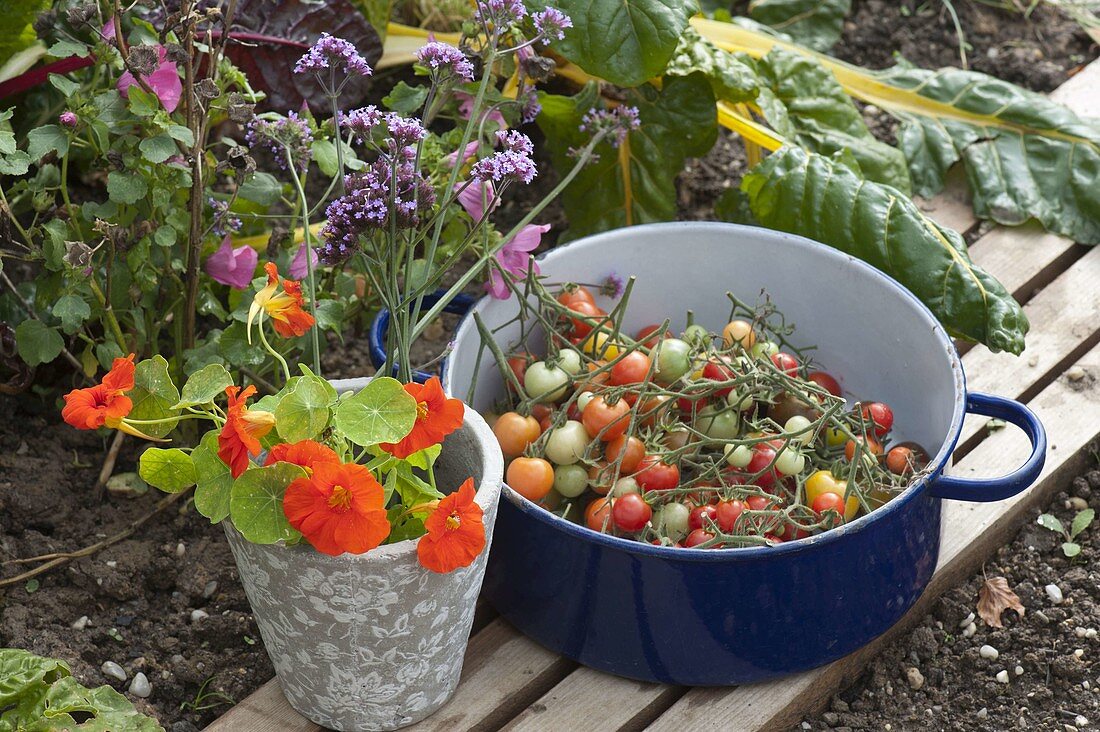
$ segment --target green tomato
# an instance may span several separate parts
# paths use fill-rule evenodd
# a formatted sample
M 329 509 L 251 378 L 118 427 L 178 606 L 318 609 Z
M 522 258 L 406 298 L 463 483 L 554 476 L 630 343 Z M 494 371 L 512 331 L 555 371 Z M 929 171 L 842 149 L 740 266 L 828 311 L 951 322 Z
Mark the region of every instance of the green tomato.
M 658 345 L 657 350 L 656 381 L 663 384 L 671 384 L 689 372 L 692 366 L 690 356 L 691 346 L 685 341 L 678 339 L 665 339 Z
M 559 466 L 571 465 L 579 461 L 584 455 L 590 441 L 590 438 L 582 423 L 574 420 L 570 420 L 552 430 L 547 440 L 544 453 L 547 459 Z
M 800 415 L 796 415 L 789 418 L 784 425 L 784 431 L 791 434 L 800 433 L 790 439 L 803 444 L 809 444 L 812 440 L 814 436 L 814 430 L 810 429 L 812 424 L 808 418 Z
M 578 395 L 576 401 L 578 412 L 583 413 L 585 409 L 595 396 L 595 394 L 589 391 L 585 391 Z
M 724 450 L 726 461 L 730 466 L 737 468 L 744 468 L 750 463 L 753 457 L 753 451 L 746 445 L 738 445 L 728 444 L 724 446 Z
M 771 341 L 762 340 L 756 342 L 752 347 L 750 352 L 753 357 L 759 359 L 768 359 L 780 350 L 779 345 Z
M 794 475 L 799 473 L 804 469 L 806 461 L 804 455 L 789 446 L 776 457 L 774 466 L 776 471 L 783 475 Z
M 695 428 L 711 439 L 722 440 L 728 440 L 735 439 L 739 432 L 739 416 L 737 411 L 728 408 L 721 410 L 711 407 L 707 407 L 699 412 L 696 423 Z
M 754 400 L 751 393 L 739 393 L 736 389 L 727 394 L 726 401 L 736 412 L 742 412 L 751 408 L 754 404 Z
M 693 324 L 685 329 L 682 336 L 684 340 L 693 345 L 705 346 L 710 344 L 712 340 L 712 336 L 707 329 L 702 326 L 697 324 Z
M 625 476 L 618 479 L 609 491 L 609 495 L 613 497 L 619 497 L 628 493 L 641 494 L 641 489 L 634 477 Z
M 578 497 L 587 490 L 588 480 L 587 470 L 579 465 L 571 464 L 569 465 L 559 465 L 554 471 L 554 479 L 553 486 L 555 491 L 565 497 L 570 498 Z
M 565 395 L 569 382 L 569 374 L 559 366 L 550 366 L 542 361 L 536 361 L 528 366 L 524 379 L 524 386 L 526 393 L 539 402 L 546 403 L 555 402 Z
M 690 511 L 683 503 L 673 502 L 658 507 L 653 517 L 653 523 L 658 532 L 666 536 L 674 542 L 682 540 L 689 532 L 689 519 Z
M 582 360 L 580 354 L 576 350 L 570 349 L 562 349 L 558 354 L 558 367 L 570 375 L 574 376 L 581 372 L 582 368 Z

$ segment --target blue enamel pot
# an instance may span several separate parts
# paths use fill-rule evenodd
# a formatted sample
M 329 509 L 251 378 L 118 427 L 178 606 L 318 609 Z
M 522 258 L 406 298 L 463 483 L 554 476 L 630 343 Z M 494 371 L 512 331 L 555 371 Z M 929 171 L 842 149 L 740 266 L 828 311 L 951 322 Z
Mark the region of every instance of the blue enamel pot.
M 915 440 L 935 455 L 924 477 L 888 504 L 836 530 L 771 547 L 707 550 L 664 548 L 599 534 L 547 512 L 505 487 L 483 592 L 504 618 L 540 644 L 589 666 L 633 679 L 684 685 L 728 685 L 760 681 L 821 666 L 854 651 L 891 627 L 919 598 L 936 568 L 940 542 L 942 499 L 993 502 L 1025 490 L 1038 476 L 1045 460 L 1046 436 L 1035 415 L 1016 401 L 967 391 L 962 365 L 950 338 L 928 309 L 896 281 L 867 264 L 811 240 L 763 229 L 725 224 L 684 222 L 631 227 L 579 240 L 549 252 L 539 261 L 542 272 L 551 282 L 598 282 L 611 273 L 636 276 L 626 323 L 627 330 L 670 317 L 678 330 L 688 309 L 710 330 L 720 330 L 728 316 L 727 290 L 750 302 L 764 289 L 796 329 L 794 339 L 816 347 L 814 361 L 840 379 L 847 397 L 885 401 L 894 409 L 896 440 Z M 964 479 L 943 475 L 967 412 L 1002 419 L 1025 430 L 1033 449 L 1018 470 L 997 479 Z M 499 374 L 486 355 L 477 369 L 480 339 L 471 318 L 461 324 L 444 378 L 445 390 L 487 413 L 503 393 Z M 517 314 L 516 302 L 482 299 L 474 307 L 489 328 L 504 326 Z M 497 333 L 505 345 L 519 336 L 514 324 Z

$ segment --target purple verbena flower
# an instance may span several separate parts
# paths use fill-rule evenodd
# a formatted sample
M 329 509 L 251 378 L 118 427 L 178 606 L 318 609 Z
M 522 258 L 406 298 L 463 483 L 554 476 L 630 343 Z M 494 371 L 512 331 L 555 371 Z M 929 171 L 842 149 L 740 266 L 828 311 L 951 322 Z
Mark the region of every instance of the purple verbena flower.
M 213 212 L 213 221 L 212 230 L 215 235 L 224 237 L 231 232 L 237 232 L 241 229 L 242 225 L 240 218 L 232 214 L 229 210 L 229 203 L 212 197 L 207 200 Z
M 514 181 L 522 181 L 527 185 L 537 176 L 537 168 L 534 162 L 527 154 L 510 150 L 505 150 L 480 160 L 471 167 L 471 178 L 479 182 L 494 182 L 498 188 L 503 184 Z
M 475 20 L 492 25 L 497 28 L 501 28 L 513 25 L 525 17 L 527 13 L 522 0 L 477 0 L 477 9 L 475 13 Z
M 524 134 L 516 130 L 503 130 L 496 133 L 497 140 L 504 150 L 517 153 L 528 156 L 533 154 L 534 148 L 530 138 Z
M 370 139 L 373 129 L 381 124 L 385 115 L 374 104 L 369 106 L 357 109 L 342 115 L 341 122 L 343 127 L 353 132 L 361 144 Z
M 252 148 L 260 145 L 268 148 L 272 152 L 276 162 L 284 171 L 290 168 L 286 149 L 289 148 L 299 173 L 308 167 L 312 153 L 313 134 L 307 122 L 293 112 L 288 112 L 286 116 L 273 121 L 256 118 L 249 125 L 246 132 L 246 140 Z
M 613 299 L 617 299 L 621 297 L 625 289 L 624 279 L 615 272 L 611 272 L 606 277 L 601 285 L 600 290 L 601 294 Z
M 59 123 L 63 126 L 71 128 L 76 127 L 79 121 L 77 115 L 71 111 L 64 111 L 59 116 Z
M 436 41 L 431 41 L 417 50 L 416 57 L 419 63 L 430 71 L 435 80 L 447 78 L 450 74 L 467 82 L 472 81 L 474 72 L 473 66 L 460 49 L 448 44 Z
M 615 147 L 621 145 L 629 132 L 640 127 L 639 113 L 636 107 L 621 105 L 613 109 L 607 110 L 591 109 L 582 118 L 581 131 L 594 135 L 604 132 L 612 134 L 614 138 L 611 144 Z
M 538 100 L 538 96 L 536 91 L 533 89 L 527 92 L 525 100 L 521 109 L 521 123 L 526 124 L 533 123 L 541 112 L 541 105 Z
M 534 13 L 532 19 L 535 27 L 541 37 L 543 45 L 547 45 L 554 39 L 560 40 L 564 39 L 564 29 L 573 27 L 572 20 L 565 14 L 556 8 L 548 7 L 544 10 Z
M 416 143 L 424 139 L 427 133 L 420 120 L 413 118 L 407 118 L 395 113 L 389 113 L 385 119 L 390 138 L 389 142 L 391 151 L 396 151 Z
M 311 48 L 299 59 L 294 68 L 294 72 L 299 74 L 309 72 L 320 73 L 326 70 L 344 71 L 347 75 L 372 76 L 372 70 L 364 57 L 360 55 L 355 45 L 346 40 L 332 36 L 325 31 Z

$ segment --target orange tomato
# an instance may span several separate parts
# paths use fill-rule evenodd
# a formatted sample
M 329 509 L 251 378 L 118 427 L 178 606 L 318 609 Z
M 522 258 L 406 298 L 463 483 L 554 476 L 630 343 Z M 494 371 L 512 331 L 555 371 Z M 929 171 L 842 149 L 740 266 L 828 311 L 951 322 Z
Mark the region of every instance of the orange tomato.
M 585 521 L 588 528 L 597 532 L 602 532 L 605 525 L 610 525 L 611 508 L 609 499 L 605 497 L 595 499 L 589 503 L 585 510 Z
M 493 431 L 497 438 L 504 456 L 509 458 L 516 457 L 522 454 L 526 448 L 540 436 L 542 431 L 538 420 L 530 416 L 525 417 L 515 412 L 507 412 L 498 418 L 493 427 Z
M 622 435 L 608 442 L 605 454 L 606 460 L 613 465 L 621 456 L 620 471 L 622 475 L 630 475 L 636 470 L 646 452 L 644 443 L 636 437 Z
M 608 442 L 622 435 L 626 430 L 629 424 L 630 406 L 622 399 L 610 404 L 602 395 L 597 395 L 591 399 L 581 415 L 581 421 L 590 436 Z
M 554 471 L 552 465 L 546 459 L 536 458 L 518 457 L 510 463 L 506 472 L 506 482 L 508 486 L 529 500 L 536 502 L 545 497 L 553 487 L 554 477 Z

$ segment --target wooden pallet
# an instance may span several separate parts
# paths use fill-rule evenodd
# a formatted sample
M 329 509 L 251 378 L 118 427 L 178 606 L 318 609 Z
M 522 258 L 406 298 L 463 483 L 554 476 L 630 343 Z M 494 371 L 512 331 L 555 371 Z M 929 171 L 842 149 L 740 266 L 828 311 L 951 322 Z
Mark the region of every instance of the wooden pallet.
M 968 576 L 1009 537 L 1019 521 L 1083 466 L 1085 447 L 1100 434 L 1100 247 L 1089 249 L 1030 225 L 1017 228 L 995 227 L 970 246 L 973 259 L 1000 279 L 1024 305 L 1032 326 L 1022 357 L 992 353 L 980 345 L 967 350 L 963 358 L 971 390 L 987 391 L 1023 400 L 1041 417 L 1049 433 L 1050 451 L 1042 477 L 1029 491 L 1006 501 L 984 505 L 946 501 L 939 566 L 923 598 L 892 630 L 866 647 L 826 667 L 773 682 L 730 688 L 686 688 L 636 682 L 597 672 L 550 652 L 524 637 L 487 607 L 481 608 L 466 655 L 461 684 L 453 699 L 430 719 L 407 729 L 421 732 L 467 730 L 567 730 L 584 728 L 586 732 L 787 729 L 818 708 L 887 644 L 914 624 L 928 609 L 936 597 Z M 1027 456 L 1028 445 L 1021 431 L 1009 427 L 989 434 L 982 419 L 970 418 L 966 422 L 952 473 L 960 475 L 1001 475 Z M 208 727 L 208 732 L 314 732 L 321 729 L 292 710 L 273 679 Z M 1100 117 L 1100 60 L 1071 79 L 1051 96 L 1082 114 Z M 924 207 L 931 216 L 961 232 L 978 227 L 960 180 Z

